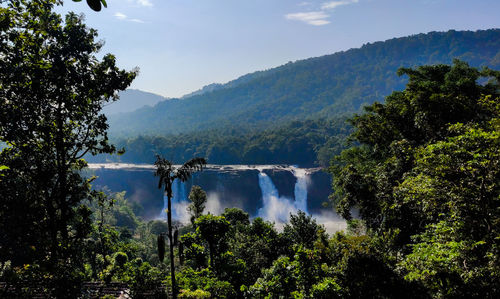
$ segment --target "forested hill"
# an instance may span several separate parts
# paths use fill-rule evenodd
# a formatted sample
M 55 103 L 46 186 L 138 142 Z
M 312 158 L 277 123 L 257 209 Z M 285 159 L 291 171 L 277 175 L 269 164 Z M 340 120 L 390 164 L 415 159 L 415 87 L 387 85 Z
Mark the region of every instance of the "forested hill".
M 488 66 L 499 69 L 500 65 L 500 28 L 480 31 L 460 31 L 434 32 L 367 44 L 358 49 L 354 49 L 325 56 L 293 62 L 270 70 L 253 73 L 231 82 L 226 85 L 221 85 L 183 99 L 174 99 L 163 101 L 152 107 L 145 107 L 130 113 L 110 116 L 111 136 L 131 136 L 139 134 L 156 135 L 183 133 L 203 129 L 224 127 L 229 125 L 235 128 L 263 128 L 293 120 L 302 120 L 306 118 L 331 117 L 341 113 L 358 111 L 361 105 L 381 101 L 394 90 L 401 90 L 408 79 L 395 75 L 399 67 L 412 67 L 426 64 L 451 63 L 454 58 L 463 60 L 474 66 Z
M 134 89 L 128 89 L 119 93 L 120 97 L 119 101 L 109 103 L 103 107 L 102 112 L 108 116 L 114 114 L 134 111 L 145 106 L 151 107 L 155 105 L 159 102 L 167 100 L 165 97 L 155 94 Z

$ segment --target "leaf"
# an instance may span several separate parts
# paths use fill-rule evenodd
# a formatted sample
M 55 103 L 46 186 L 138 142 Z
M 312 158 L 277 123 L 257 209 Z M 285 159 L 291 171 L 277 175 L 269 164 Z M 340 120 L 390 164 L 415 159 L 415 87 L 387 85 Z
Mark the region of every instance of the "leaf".
M 117 155 L 121 156 L 122 155 L 126 152 L 125 148 L 122 148 L 117 151 Z
M 100 11 L 101 9 L 101 4 L 100 0 L 87 0 L 87 3 L 92 10 L 96 11 Z

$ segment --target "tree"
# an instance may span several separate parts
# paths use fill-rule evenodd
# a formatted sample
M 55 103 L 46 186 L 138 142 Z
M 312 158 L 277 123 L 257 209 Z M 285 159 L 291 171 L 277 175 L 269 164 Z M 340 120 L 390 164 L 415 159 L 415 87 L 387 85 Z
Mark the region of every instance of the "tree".
M 87 165 L 82 158 L 87 154 L 112 153 L 117 149 L 108 143 L 106 117 L 100 113 L 102 106 L 118 99 L 117 91 L 126 89 L 137 75 L 137 71 L 128 72 L 117 68 L 114 55 L 107 54 L 100 60 L 95 56 L 103 45 L 97 40 L 97 32 L 85 26 L 83 18 L 71 13 L 64 20 L 51 10 L 58 1 L 53 0 L 39 1 L 15 0 L 0 8 L 0 141 L 8 145 L 0 154 L 0 164 L 8 167 L 3 173 L 0 185 L 2 196 L 2 208 L 0 212 L 0 244 L 2 260 L 11 260 L 14 266 L 35 263 L 41 266 L 41 271 L 60 272 L 62 280 L 68 273 L 62 273 L 81 262 L 79 248 L 90 230 L 90 210 L 83 204 L 83 200 L 91 200 L 95 193 L 90 190 L 90 181 L 83 178 L 79 172 Z
M 423 66 L 413 69 L 401 68 L 397 74 L 410 76 L 405 90 L 394 92 L 386 98 L 385 104 L 378 103 L 365 107 L 366 113 L 354 116 L 350 121 L 355 128 L 352 139 L 360 144 L 345 151 L 334 161 L 330 170 L 334 177 L 334 198 L 338 211 L 349 220 L 352 207 L 357 207 L 368 229 L 384 231 L 398 228 L 401 245 L 410 241 L 410 236 L 421 231 L 420 218 L 408 204 L 400 209 L 394 209 L 395 199 L 392 191 L 414 167 L 416 150 L 420 147 L 445 139 L 454 134 L 448 130 L 450 124 L 461 123 L 480 123 L 491 118 L 493 114 L 480 103 L 480 99 L 484 96 L 498 97 L 500 89 L 498 84 L 499 72 L 488 69 L 479 70 L 471 67 L 464 62 L 455 60 L 453 66 L 445 65 Z
M 326 238 L 324 228 L 317 224 L 315 219 L 311 216 L 302 211 L 298 211 L 297 215 L 290 214 L 290 220 L 289 224 L 286 224 L 283 231 L 283 235 L 291 242 L 295 244 L 301 245 L 306 248 L 311 249 L 313 246 L 315 241 L 320 237 Z
M 212 271 L 218 272 L 217 271 L 215 260 L 226 248 L 224 240 L 226 234 L 229 230 L 231 224 L 222 216 L 217 216 L 209 214 L 200 217 L 196 222 L 197 227 L 196 231 L 208 244 L 209 248 L 210 260 L 210 264 Z
M 187 208 L 189 213 L 190 213 L 191 217 L 190 219 L 192 224 L 194 225 L 196 219 L 200 217 L 202 214 L 205 208 L 206 200 L 207 202 L 207 197 L 206 193 L 200 186 L 194 185 L 191 189 L 190 193 L 188 197 L 191 202 Z
M 399 73 L 409 75 L 409 81 L 405 90 L 391 94 L 384 104 L 376 103 L 366 108 L 367 113 L 355 116 L 352 120 L 355 130 L 352 138 L 360 144 L 344 152 L 330 168 L 334 175 L 335 198 L 338 210 L 348 219 L 353 206 L 358 209 L 369 234 L 375 239 L 386 240 L 381 247 L 390 268 L 401 270 L 406 280 L 422 286 L 433 297 L 466 298 L 478 297 L 495 298 L 499 296 L 498 280 L 500 276 L 498 235 L 500 230 L 499 224 L 500 172 L 499 120 L 500 110 L 500 72 L 485 68 L 479 70 L 459 61 L 454 61 L 454 65 L 421 66 L 415 69 L 402 69 Z M 366 269 L 369 264 L 364 261 L 360 264 Z
M 191 176 L 193 172 L 202 170 L 204 165 L 208 162 L 203 158 L 194 158 L 184 163 L 182 166 L 178 167 L 174 166 L 171 162 L 157 155 L 155 166 L 156 167 L 155 176 L 159 177 L 158 189 L 164 187 L 164 192 L 166 193 L 168 202 L 167 216 L 169 245 L 170 253 L 170 260 L 171 280 L 174 298 L 177 298 L 177 292 L 175 278 L 174 251 L 174 240 L 172 231 L 171 206 L 171 200 L 173 196 L 172 187 L 174 180 L 178 179 L 183 182 L 187 181 Z
M 498 241 L 496 241 L 500 232 L 500 167 L 500 129 L 498 116 L 492 120 L 498 125 L 476 128 L 461 124 L 454 125 L 451 129 L 461 134 L 418 150 L 414 170 L 395 190 L 398 206 L 411 206 L 420 213 L 424 227 L 423 233 L 413 236 L 412 250 L 403 263 L 408 272 L 407 279 L 420 282 L 437 294 L 453 297 L 476 297 L 491 298 L 498 297 L 500 293 L 497 282 L 500 278 L 500 263 Z

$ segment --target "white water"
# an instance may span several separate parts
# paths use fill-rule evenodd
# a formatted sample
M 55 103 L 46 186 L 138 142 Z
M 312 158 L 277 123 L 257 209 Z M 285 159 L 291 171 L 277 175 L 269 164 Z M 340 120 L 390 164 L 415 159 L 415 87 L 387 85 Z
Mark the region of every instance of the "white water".
M 270 177 L 264 173 L 262 167 L 259 171 L 259 185 L 262 191 L 263 205 L 258 211 L 258 215 L 268 221 L 274 222 L 278 229 L 282 229 L 284 225 L 288 222 L 291 214 L 295 214 L 300 210 L 308 213 L 307 208 L 307 188 L 309 180 L 307 169 L 302 169 L 295 167 L 290 168 L 297 180 L 294 187 L 294 193 L 295 201 L 285 197 L 280 197 L 278 192 Z M 337 231 L 346 229 L 346 222 L 331 210 L 326 210 L 316 214 L 311 214 L 317 223 L 323 225 L 328 233 L 333 233 Z
M 181 180 L 175 179 L 172 185 L 172 218 L 181 222 L 186 223 L 189 221 L 189 216 L 187 212 L 187 207 L 189 203 L 187 199 L 185 183 L 180 181 Z M 168 199 L 166 195 L 164 195 L 164 205 L 163 209 L 160 214 L 160 218 L 164 219 L 168 218 L 166 212 L 168 208 Z
M 283 223 L 288 221 L 291 214 L 295 214 L 299 210 L 303 211 L 307 213 L 307 170 L 294 167 L 290 169 L 297 179 L 294 188 L 295 201 L 289 198 L 279 196 L 279 192 L 268 175 L 263 172 L 264 167 L 256 167 L 259 171 L 259 184 L 262 194 L 263 206 L 258 211 L 257 216 L 276 223 Z M 187 211 L 188 201 L 185 183 L 176 179 L 173 183 L 172 188 L 172 218 L 184 222 L 189 222 L 189 217 Z M 218 214 L 223 210 L 216 194 L 210 193 L 207 205 L 207 211 Z M 160 218 L 166 219 L 166 213 L 168 206 L 168 199 L 164 195 L 164 207 L 160 214 Z M 223 191 L 223 186 L 219 182 L 217 183 L 218 191 Z
M 297 180 L 294 188 L 295 204 L 296 208 L 307 213 L 308 212 L 307 205 L 307 190 L 308 178 L 307 173 L 305 169 L 295 168 L 293 168 L 293 172 Z
M 306 170 L 294 167 L 290 169 L 296 178 L 296 182 L 294 188 L 294 193 L 295 201 L 289 198 L 283 196 L 279 196 L 278 190 L 273 183 L 270 177 L 259 168 L 259 185 L 262 193 L 263 205 L 258 212 L 258 216 L 270 221 L 272 221 L 278 224 L 288 222 L 290 214 L 295 214 L 300 210 L 307 213 L 307 185 L 308 179 Z
M 261 171 L 259 173 L 259 185 L 261 189 L 263 202 L 263 206 L 258 211 L 258 216 L 272 222 L 279 223 L 287 222 L 289 218 L 290 213 L 295 213 L 296 209 L 293 203 L 288 199 L 284 197 L 279 197 L 278 192 L 271 179 L 268 175 Z
M 319 169 L 315 168 L 307 169 L 292 166 L 276 165 L 209 165 L 204 169 L 209 169 L 222 172 L 226 171 L 251 170 L 258 170 L 259 187 L 262 193 L 263 206 L 258 211 L 257 216 L 261 217 L 268 221 L 274 222 L 279 229 L 289 221 L 290 213 L 295 214 L 300 209 L 308 214 L 307 201 L 307 188 L 309 181 L 309 174 Z M 173 185 L 172 212 L 173 219 L 177 220 L 183 223 L 188 223 L 190 218 L 187 209 L 188 203 L 186 185 L 176 179 Z M 296 182 L 294 188 L 294 193 L 295 201 L 292 198 L 280 197 L 277 189 L 269 176 L 262 171 L 265 170 L 279 170 L 290 171 L 296 178 Z M 332 233 L 341 229 L 345 229 L 346 225 L 345 221 L 332 211 L 325 210 L 317 214 L 311 215 L 316 219 L 318 223 L 324 225 L 327 232 Z M 227 206 L 224 206 L 220 199 L 224 192 L 224 186 L 219 181 L 215 192 L 208 193 L 208 198 L 206 206 L 206 211 L 219 216 Z M 89 164 L 89 169 L 97 169 L 101 168 L 110 169 L 145 170 L 154 170 L 154 166 L 143 164 L 106 163 L 101 164 Z M 167 199 L 164 195 L 164 209 L 161 211 L 160 218 L 166 219 Z

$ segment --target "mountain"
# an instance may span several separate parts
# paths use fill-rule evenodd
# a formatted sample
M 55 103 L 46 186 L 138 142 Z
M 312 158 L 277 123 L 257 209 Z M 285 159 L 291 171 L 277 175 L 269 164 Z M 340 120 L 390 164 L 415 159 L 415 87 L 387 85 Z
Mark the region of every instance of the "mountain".
M 206 93 L 218 90 L 232 88 L 236 87 L 242 84 L 246 83 L 255 79 L 269 75 L 274 71 L 279 68 L 273 68 L 275 69 L 264 71 L 259 71 L 252 73 L 244 75 L 236 79 L 224 84 L 218 83 L 214 83 L 207 85 L 196 91 L 186 95 L 182 96 L 181 99 L 186 99 L 198 95 L 206 94 Z
M 174 134 L 229 127 L 236 129 L 261 129 L 270 128 L 295 120 L 330 118 L 340 114 L 359 111 L 360 106 L 382 100 L 393 91 L 403 89 L 407 78 L 396 76 L 396 70 L 401 67 L 414 67 L 419 65 L 444 63 L 449 64 L 456 58 L 466 61 L 473 66 L 489 66 L 493 68 L 500 68 L 500 29 L 476 31 L 463 31 L 433 32 L 392 39 L 382 42 L 369 43 L 357 49 L 353 49 L 329 55 L 292 62 L 276 68 L 249 74 L 228 83 L 214 86 L 180 99 L 163 100 L 152 107 L 144 107 L 132 112 L 115 115 L 110 115 L 110 132 L 112 136 L 157 135 Z
M 119 93 L 120 98 L 119 101 L 113 102 L 109 104 L 103 108 L 103 112 L 108 116 L 115 114 L 122 113 L 131 112 L 143 107 L 151 107 L 162 101 L 169 100 L 162 96 L 155 94 L 138 90 L 132 89 L 128 89 Z

